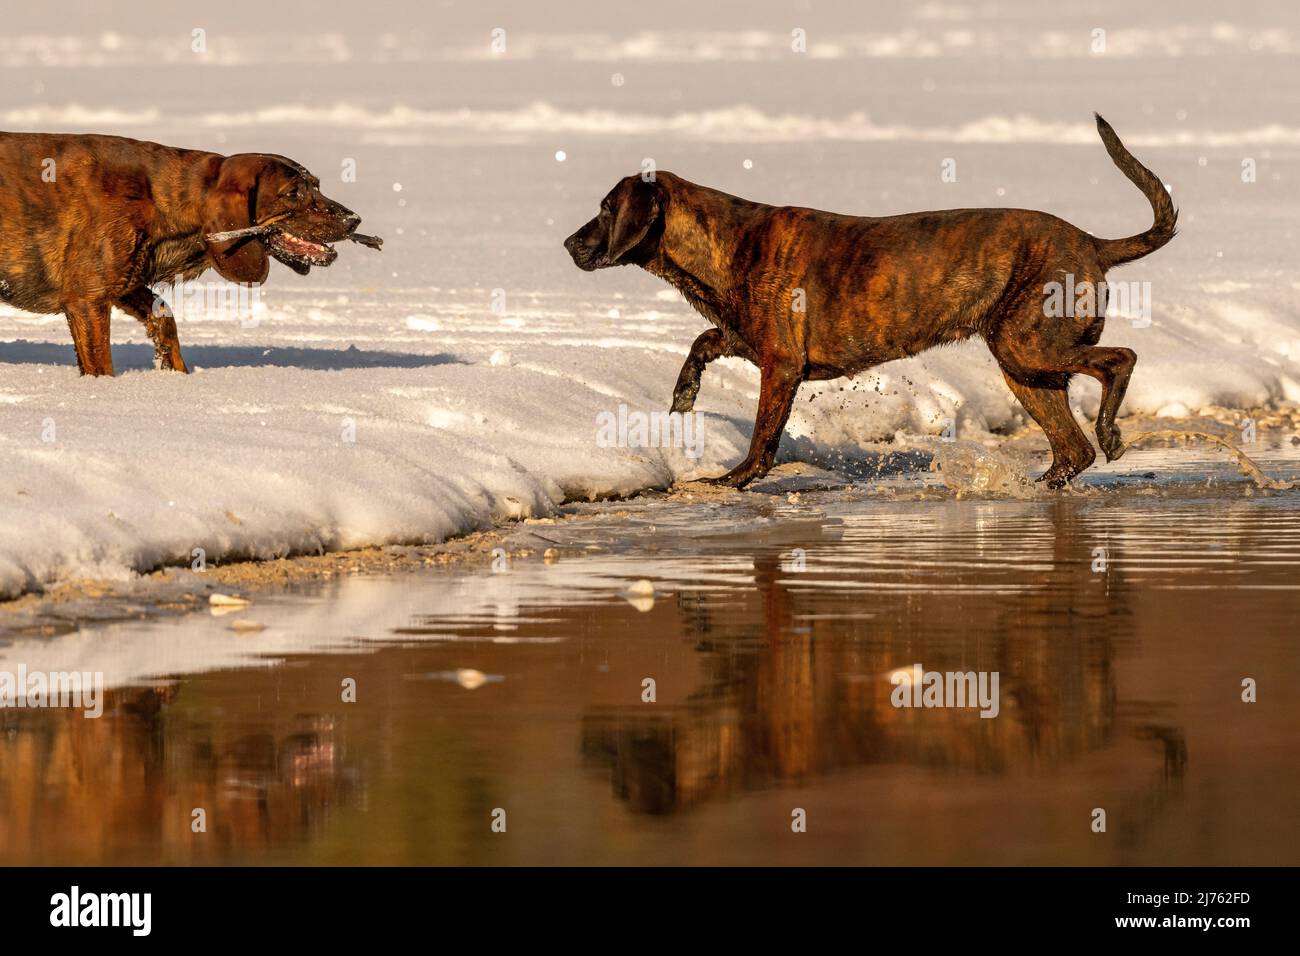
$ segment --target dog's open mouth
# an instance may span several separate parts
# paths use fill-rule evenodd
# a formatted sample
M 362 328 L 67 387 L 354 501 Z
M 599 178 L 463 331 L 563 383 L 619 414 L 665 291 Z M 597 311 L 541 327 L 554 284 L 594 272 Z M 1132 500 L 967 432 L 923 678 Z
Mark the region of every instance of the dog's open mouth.
M 312 266 L 329 266 L 337 257 L 337 251 L 328 244 L 314 242 L 281 230 L 267 237 L 267 242 L 274 257 L 300 274 L 307 274 Z

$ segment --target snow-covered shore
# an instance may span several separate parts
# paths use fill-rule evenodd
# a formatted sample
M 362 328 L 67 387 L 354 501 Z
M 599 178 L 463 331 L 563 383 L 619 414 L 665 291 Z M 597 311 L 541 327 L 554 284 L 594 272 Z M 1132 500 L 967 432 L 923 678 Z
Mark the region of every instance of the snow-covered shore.
M 433 542 L 507 518 L 547 514 L 564 499 L 620 495 L 726 469 L 743 455 L 755 406 L 757 375 L 738 360 L 718 362 L 705 376 L 698 458 L 688 447 L 621 447 L 602 436 L 600 425 L 624 413 L 664 411 L 681 361 L 697 324 L 684 304 L 653 300 L 599 320 L 599 334 L 569 343 L 541 312 L 496 330 L 452 330 L 479 320 L 409 316 L 395 342 L 385 324 L 353 344 L 290 345 L 328 326 L 334 313 L 290 310 L 261 333 L 266 347 L 194 343 L 186 351 L 197 372 L 188 377 L 151 370 L 149 346 L 139 341 L 118 347 L 118 378 L 80 379 L 59 336 L 0 345 L 0 447 L 1 457 L 0 596 L 7 597 L 71 576 L 118 578 L 166 564 L 271 557 L 389 543 Z M 827 463 L 895 434 L 937 435 L 950 417 L 965 435 L 1012 428 L 1024 420 L 982 347 L 973 345 L 887 366 L 851 381 L 806 385 L 790 425 L 784 453 Z M 1253 381 L 1229 365 L 1217 387 L 1211 372 L 1158 361 L 1135 379 L 1129 408 L 1154 413 L 1178 395 L 1192 412 L 1220 388 L 1266 399 L 1288 371 L 1257 369 Z M 1077 393 L 1081 409 L 1095 411 L 1096 391 L 1085 384 Z M 121 321 L 125 337 L 140 334 Z
M 621 493 L 666 483 L 697 466 L 679 449 L 597 448 L 596 415 L 623 402 L 648 406 L 647 365 L 610 350 L 608 383 L 601 383 L 596 362 L 547 362 L 534 355 L 520 365 L 467 364 L 432 355 L 429 365 L 322 370 L 275 367 L 202 368 L 189 378 L 150 371 L 128 372 L 111 381 L 79 380 L 74 368 L 33 366 L 6 369 L 0 420 L 5 468 L 0 483 L 6 517 L 0 529 L 0 597 L 72 575 L 113 577 L 166 564 L 190 564 L 198 548 L 207 561 L 341 549 L 381 543 L 434 541 L 506 518 L 546 513 L 566 497 Z M 736 425 L 711 417 L 702 465 L 711 469 L 734 455 L 743 442 Z M 374 352 L 310 350 L 319 363 L 381 361 Z M 637 368 L 621 384 L 614 365 Z

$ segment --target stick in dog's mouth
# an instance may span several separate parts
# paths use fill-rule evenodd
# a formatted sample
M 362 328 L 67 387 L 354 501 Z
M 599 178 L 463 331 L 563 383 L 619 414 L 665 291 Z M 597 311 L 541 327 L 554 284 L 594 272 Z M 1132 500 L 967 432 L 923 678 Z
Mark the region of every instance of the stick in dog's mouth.
M 210 234 L 205 237 L 207 242 L 211 243 L 231 241 L 239 238 L 267 236 L 274 233 L 280 236 L 286 236 L 295 241 L 325 248 L 329 247 L 309 242 L 287 233 L 276 224 L 262 224 L 239 229 Z M 345 237 L 346 239 L 380 251 L 383 242 L 383 238 L 357 233 L 352 233 Z
M 267 224 L 263 225 L 256 225 L 244 228 L 210 234 L 205 237 L 206 242 L 211 243 L 231 241 L 240 238 L 260 236 L 279 230 L 278 226 Z

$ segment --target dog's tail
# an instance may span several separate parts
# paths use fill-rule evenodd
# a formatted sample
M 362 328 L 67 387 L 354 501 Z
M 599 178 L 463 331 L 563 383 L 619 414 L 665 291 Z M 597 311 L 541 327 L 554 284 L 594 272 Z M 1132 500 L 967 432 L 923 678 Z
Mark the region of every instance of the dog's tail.
M 1177 212 L 1167 191 L 1157 176 L 1144 166 L 1126 149 L 1113 129 L 1099 114 L 1095 114 L 1099 134 L 1113 162 L 1144 194 L 1154 210 L 1154 225 L 1143 233 L 1121 239 L 1093 239 L 1103 269 L 1143 257 L 1160 248 L 1170 241 L 1176 233 Z

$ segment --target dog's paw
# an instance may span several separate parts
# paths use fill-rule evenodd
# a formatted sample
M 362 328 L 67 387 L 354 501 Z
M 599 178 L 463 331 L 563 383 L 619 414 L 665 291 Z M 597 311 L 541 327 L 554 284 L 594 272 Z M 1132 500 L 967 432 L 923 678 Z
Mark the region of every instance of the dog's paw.
M 1109 432 L 1098 434 L 1099 445 L 1108 462 L 1113 462 L 1121 458 L 1127 449 L 1117 429 Z
M 757 476 L 742 471 L 734 470 L 720 476 L 697 479 L 699 483 L 715 487 L 728 487 L 738 489 L 742 488 Z
M 674 392 L 673 401 L 670 409 L 670 413 L 687 414 L 693 411 L 695 400 L 698 394 L 699 389 L 697 385 L 693 388 L 680 388 Z
M 1045 483 L 1048 488 L 1058 490 L 1062 488 L 1079 472 L 1075 469 L 1059 467 L 1055 465 L 1035 480 Z

